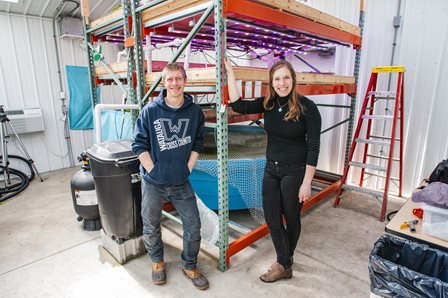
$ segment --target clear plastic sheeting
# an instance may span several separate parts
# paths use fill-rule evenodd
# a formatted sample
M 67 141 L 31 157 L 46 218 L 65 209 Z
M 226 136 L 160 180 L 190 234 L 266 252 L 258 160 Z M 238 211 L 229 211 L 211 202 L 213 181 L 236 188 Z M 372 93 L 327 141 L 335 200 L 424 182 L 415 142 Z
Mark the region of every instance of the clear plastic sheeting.
M 201 237 L 204 242 L 205 243 L 210 246 L 215 246 L 218 240 L 219 236 L 219 220 L 218 215 L 204 204 L 201 199 L 197 197 L 197 204 L 201 222 Z
M 430 248 L 426 245 L 398 238 L 388 234 L 385 234 L 379 238 L 371 252 L 368 265 L 371 284 L 371 292 L 382 297 L 440 297 L 444 298 L 448 297 L 448 253 L 440 250 Z

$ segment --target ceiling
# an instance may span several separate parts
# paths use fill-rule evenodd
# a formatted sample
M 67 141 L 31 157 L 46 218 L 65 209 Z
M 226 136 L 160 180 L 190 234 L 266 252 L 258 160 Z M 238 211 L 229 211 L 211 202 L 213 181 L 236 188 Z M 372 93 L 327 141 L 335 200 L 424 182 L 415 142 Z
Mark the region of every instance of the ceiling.
M 268 54 L 276 52 L 290 54 L 303 54 L 316 51 L 328 51 L 328 48 L 334 46 L 333 42 L 320 38 L 291 30 L 287 30 L 281 26 L 277 27 L 270 23 L 256 25 L 250 20 L 243 20 L 239 18 L 237 23 L 230 14 L 227 23 L 227 42 L 230 49 L 242 49 L 247 52 L 253 47 L 267 50 Z M 79 6 L 80 0 L 18 0 L 18 3 L 7 2 L 4 0 L 0 0 L 0 12 L 13 15 L 21 15 L 51 18 L 59 12 L 59 16 L 80 17 L 81 13 Z M 190 21 L 195 21 L 197 16 L 187 16 L 169 24 L 163 24 L 153 31 L 152 43 L 166 43 L 172 41 L 176 38 L 185 38 L 191 30 Z M 211 16 L 208 21 L 208 25 L 204 25 L 200 32 L 195 38 L 195 47 L 202 49 L 214 49 L 214 32 L 213 17 Z M 121 0 L 90 0 L 90 21 L 97 19 L 121 4 Z M 112 32 L 111 36 L 104 36 L 98 35 L 103 41 L 119 43 L 123 42 L 123 34 L 117 36 L 117 32 Z M 118 32 L 124 28 L 120 26 Z
M 67 16 L 78 17 L 82 15 L 79 7 L 77 9 L 77 4 L 81 0 L 18 0 L 18 3 L 7 2 L 0 0 L 0 12 L 21 15 L 44 17 L 53 17 L 59 7 L 62 16 Z M 109 12 L 117 5 L 121 4 L 121 0 L 90 0 L 90 20 L 93 20 Z

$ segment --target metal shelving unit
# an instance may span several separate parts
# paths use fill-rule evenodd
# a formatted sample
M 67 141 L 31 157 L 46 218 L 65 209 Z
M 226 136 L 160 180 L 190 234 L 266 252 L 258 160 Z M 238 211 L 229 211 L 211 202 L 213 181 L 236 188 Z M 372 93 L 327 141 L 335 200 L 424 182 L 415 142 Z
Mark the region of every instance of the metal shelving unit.
M 157 0 L 139 7 L 138 0 L 122 0 L 123 9 L 99 20 L 85 25 L 85 36 L 86 44 L 93 43 L 99 40 L 124 42 L 129 51 L 126 69 L 119 74 L 95 75 L 94 60 L 95 48 L 86 46 L 88 59 L 92 101 L 97 102 L 95 89 L 96 84 L 113 80 L 126 81 L 129 89 L 128 103 L 139 103 L 141 108 L 150 96 L 160 91 L 161 73 L 145 75 L 143 60 L 144 35 L 152 35 L 151 41 L 160 43 L 183 37 L 183 42 L 174 53 L 169 62 L 175 62 L 191 42 L 191 48 L 215 49 L 215 71 L 208 80 L 186 88 L 200 94 L 215 93 L 216 123 L 218 145 L 219 244 L 219 269 L 224 272 L 230 264 L 230 257 L 267 234 L 269 230 L 265 224 L 229 244 L 228 176 L 227 125 L 233 119 L 228 117 L 225 79 L 223 63 L 226 49 L 238 50 L 238 47 L 247 47 L 260 46 L 268 49 L 273 47 L 300 53 L 317 50 L 325 45 L 337 45 L 352 46 L 357 51 L 356 56 L 353 81 L 336 83 L 331 81 L 321 81 L 317 84 L 298 85 L 298 90 L 301 94 L 308 95 L 346 93 L 351 97 L 349 118 L 331 127 L 330 129 L 347 122 L 349 123 L 347 146 L 349 146 L 353 128 L 354 112 L 356 101 L 356 85 L 359 72 L 361 37 L 365 11 L 361 10 L 359 22 L 360 34 L 358 28 L 336 19 L 330 24 L 326 23 L 328 19 L 310 19 L 297 13 L 301 11 L 308 11 L 310 16 L 315 14 L 315 10 L 294 1 L 289 5 L 272 0 L 217 0 L 211 1 L 173 0 Z M 318 172 L 319 180 L 330 184 L 304 204 L 302 211 L 307 210 L 338 189 L 340 176 L 330 173 Z M 249 70 L 256 75 L 266 76 L 267 71 Z M 111 38 L 117 36 L 116 32 L 121 32 L 119 40 Z M 241 73 L 242 79 L 248 73 L 243 69 Z M 251 117 L 241 116 L 238 120 L 247 120 Z M 250 34 L 255 38 L 243 38 Z M 266 85 L 266 77 L 261 79 Z M 155 68 L 160 71 L 161 65 Z M 118 67 L 111 64 L 112 69 Z M 325 78 L 316 74 L 317 78 Z M 194 74 L 195 70 L 189 69 Z

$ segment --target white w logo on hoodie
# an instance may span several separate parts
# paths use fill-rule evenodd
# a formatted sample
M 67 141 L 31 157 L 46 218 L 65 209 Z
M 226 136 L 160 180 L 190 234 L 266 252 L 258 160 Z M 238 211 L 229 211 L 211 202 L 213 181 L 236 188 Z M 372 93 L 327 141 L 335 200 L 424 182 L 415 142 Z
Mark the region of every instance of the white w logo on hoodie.
M 189 122 L 189 118 L 179 119 L 177 125 L 173 125 L 171 119 L 164 118 L 160 118 L 161 128 L 162 128 L 165 139 L 165 141 L 171 141 L 175 139 L 177 140 L 184 139 L 188 128 Z

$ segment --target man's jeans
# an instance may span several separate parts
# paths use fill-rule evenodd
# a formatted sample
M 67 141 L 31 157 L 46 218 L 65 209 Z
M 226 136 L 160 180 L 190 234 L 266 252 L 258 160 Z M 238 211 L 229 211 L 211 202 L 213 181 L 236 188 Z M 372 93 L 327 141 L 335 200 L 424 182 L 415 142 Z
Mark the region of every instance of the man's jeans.
M 143 178 L 142 183 L 142 209 L 141 211 L 143 223 L 143 239 L 150 258 L 153 263 L 161 262 L 164 258 L 164 250 L 161 235 L 161 229 L 160 225 L 163 203 L 164 200 L 171 202 L 180 215 L 183 225 L 183 239 L 182 266 L 186 269 L 192 269 L 196 267 L 198 253 L 199 253 L 201 239 L 200 232 L 201 224 L 195 195 L 190 182 L 177 186 L 159 186 L 146 182 Z

